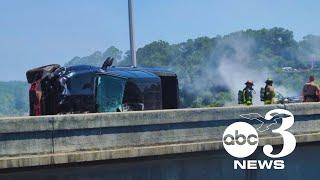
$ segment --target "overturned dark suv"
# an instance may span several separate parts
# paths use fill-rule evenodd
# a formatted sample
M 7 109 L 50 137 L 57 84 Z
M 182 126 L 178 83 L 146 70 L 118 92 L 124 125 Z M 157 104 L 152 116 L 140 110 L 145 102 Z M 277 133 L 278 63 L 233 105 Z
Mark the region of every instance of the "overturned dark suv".
M 158 68 L 147 68 L 117 67 L 111 66 L 113 60 L 109 57 L 105 62 L 102 67 L 98 67 L 85 65 L 81 65 L 68 67 L 62 67 L 56 64 L 40 67 L 27 71 L 26 75 L 29 84 L 31 84 L 29 92 L 30 114 L 32 116 L 61 114 L 72 113 L 116 112 L 145 110 L 174 109 L 178 108 L 178 82 L 176 74 L 172 72 Z

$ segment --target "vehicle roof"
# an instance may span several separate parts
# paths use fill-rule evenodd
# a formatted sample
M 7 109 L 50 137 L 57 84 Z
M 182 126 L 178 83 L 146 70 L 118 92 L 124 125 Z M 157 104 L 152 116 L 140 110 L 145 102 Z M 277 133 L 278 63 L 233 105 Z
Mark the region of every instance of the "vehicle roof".
M 82 72 L 91 71 L 89 72 L 101 71 L 101 68 L 95 66 L 85 65 L 74 65 L 76 66 L 72 66 L 66 67 L 66 72 L 74 72 L 72 71 Z
M 176 76 L 176 73 L 175 73 L 164 68 L 156 67 L 135 67 L 137 68 L 129 67 L 111 67 L 110 69 L 116 68 L 114 69 L 130 70 L 135 70 L 149 72 L 155 74 L 159 76 Z
M 66 68 L 66 72 L 67 74 L 72 72 L 85 73 L 94 72 L 107 73 L 112 75 L 119 76 L 126 78 L 135 78 L 133 79 L 142 78 L 157 78 L 160 76 L 176 76 L 176 74 L 170 71 L 164 69 L 158 68 L 149 68 L 139 67 L 135 68 L 131 67 L 113 67 L 115 66 L 110 67 L 106 70 L 104 70 L 99 67 L 87 65 L 77 65 L 75 66 L 71 66 Z
M 125 69 L 121 68 L 110 68 L 105 72 L 107 73 L 118 76 L 124 77 L 130 79 L 139 79 L 144 78 L 151 79 L 155 78 L 158 79 L 159 77 L 155 74 L 146 71 L 142 71 L 138 69 L 132 68 Z

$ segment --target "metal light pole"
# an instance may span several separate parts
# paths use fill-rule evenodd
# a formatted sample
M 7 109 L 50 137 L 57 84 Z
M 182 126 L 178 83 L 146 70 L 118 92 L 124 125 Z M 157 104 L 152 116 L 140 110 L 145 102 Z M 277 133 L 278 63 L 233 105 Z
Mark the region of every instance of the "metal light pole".
M 136 56 L 135 45 L 135 38 L 134 21 L 134 14 L 133 9 L 134 7 L 133 0 L 128 0 L 128 6 L 129 22 L 129 26 L 130 42 L 130 48 L 131 54 L 132 66 L 135 67 L 137 66 Z

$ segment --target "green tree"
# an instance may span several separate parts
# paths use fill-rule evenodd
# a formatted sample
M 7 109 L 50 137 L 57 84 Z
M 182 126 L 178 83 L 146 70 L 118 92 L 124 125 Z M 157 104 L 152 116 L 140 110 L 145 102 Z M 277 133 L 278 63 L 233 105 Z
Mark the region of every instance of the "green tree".
M 76 56 L 71 60 L 65 64 L 65 66 L 82 65 L 89 65 L 96 66 L 100 67 L 106 59 L 108 57 L 112 57 L 115 59 L 114 64 L 115 66 L 122 58 L 122 51 L 113 46 L 111 46 L 103 53 L 102 53 L 99 51 L 97 51 L 90 55 L 89 56 L 81 57 Z

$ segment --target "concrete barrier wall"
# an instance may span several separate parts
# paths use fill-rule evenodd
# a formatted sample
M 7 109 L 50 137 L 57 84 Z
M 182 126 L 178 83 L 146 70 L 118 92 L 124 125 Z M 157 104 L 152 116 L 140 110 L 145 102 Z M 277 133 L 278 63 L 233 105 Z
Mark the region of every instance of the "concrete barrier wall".
M 290 180 L 313 179 L 318 179 L 319 174 L 318 165 L 320 158 L 319 154 L 320 148 L 320 143 L 307 143 L 309 144 L 298 145 L 295 150 L 291 155 L 282 158 L 285 162 L 285 170 L 277 170 L 273 169 L 269 170 L 249 170 L 233 169 L 233 164 L 234 158 L 223 150 L 218 151 L 200 152 L 166 156 L 139 158 L 128 160 L 116 160 L 91 163 L 85 163 L 73 165 L 45 168 L 37 168 L 30 170 L 19 169 L 19 171 L 5 170 L 5 173 L 0 173 L 0 180 L 7 180 L 35 179 L 66 180 L 64 179 L 72 180 L 125 180 L 179 180 L 234 180 Z M 265 160 L 266 156 L 262 153 L 262 148 L 258 148 L 254 154 L 247 159 L 252 159 Z M 279 151 L 280 146 L 275 148 Z
M 289 130 L 297 136 L 299 142 L 311 142 L 320 140 L 320 104 L 316 103 L 305 104 L 275 105 L 270 106 L 207 108 L 136 112 L 69 115 L 34 117 L 4 118 L 0 118 L 0 168 L 18 167 L 44 165 L 99 160 L 134 157 L 166 154 L 191 152 L 221 149 L 222 145 L 221 141 L 223 132 L 227 126 L 237 121 L 246 121 L 258 127 L 258 123 L 240 118 L 240 114 L 257 113 L 263 115 L 270 110 L 278 108 L 287 109 L 291 111 L 296 117 L 294 126 Z M 259 143 L 281 144 L 281 138 L 276 136 L 270 132 L 266 132 L 258 136 L 266 138 Z

